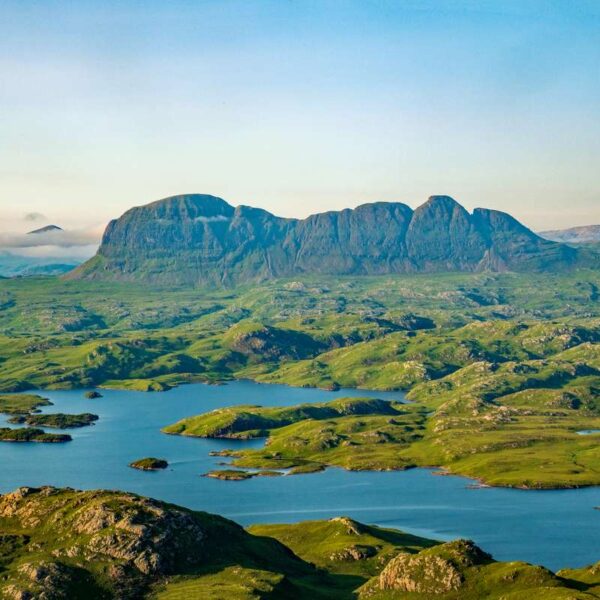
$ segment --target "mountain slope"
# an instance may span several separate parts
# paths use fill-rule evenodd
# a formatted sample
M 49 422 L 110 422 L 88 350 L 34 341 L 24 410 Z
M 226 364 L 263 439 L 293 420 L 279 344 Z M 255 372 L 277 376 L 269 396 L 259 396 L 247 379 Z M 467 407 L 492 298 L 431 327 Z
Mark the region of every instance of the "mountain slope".
M 401 203 L 374 203 L 340 211 L 317 214 L 302 220 L 280 218 L 264 210 L 243 206 L 233 207 L 220 198 L 206 195 L 184 195 L 167 198 L 141 207 L 133 208 L 107 226 L 98 254 L 72 274 L 70 278 L 136 280 L 168 284 L 234 284 L 307 274 L 356 275 L 456 271 L 538 271 L 566 269 L 578 261 L 578 250 L 540 238 L 509 215 L 488 209 L 476 209 L 471 215 L 449 196 L 432 196 L 426 203 L 415 210 Z

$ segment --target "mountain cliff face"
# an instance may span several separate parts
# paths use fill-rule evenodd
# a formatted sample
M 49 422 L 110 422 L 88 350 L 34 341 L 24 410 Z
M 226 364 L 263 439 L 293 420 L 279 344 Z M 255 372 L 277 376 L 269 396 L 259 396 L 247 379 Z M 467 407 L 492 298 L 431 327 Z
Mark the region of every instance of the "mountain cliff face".
M 340 211 L 317 214 L 302 220 L 280 218 L 264 210 L 243 206 L 233 207 L 220 198 L 207 195 L 182 195 L 164 199 L 145 206 L 133 208 L 108 225 L 97 255 L 71 274 L 71 278 L 134 280 L 171 284 L 233 284 L 306 274 L 356 275 L 456 271 L 538 271 L 566 269 L 578 261 L 578 250 L 540 238 L 506 213 L 478 208 L 471 214 L 449 196 L 433 196 L 415 211 L 401 203 L 374 203 Z

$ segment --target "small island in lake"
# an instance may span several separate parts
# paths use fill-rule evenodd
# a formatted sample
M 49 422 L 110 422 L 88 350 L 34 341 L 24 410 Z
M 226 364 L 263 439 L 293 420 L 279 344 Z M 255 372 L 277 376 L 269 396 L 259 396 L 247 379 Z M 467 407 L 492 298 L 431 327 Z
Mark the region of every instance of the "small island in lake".
M 85 397 L 88 399 L 95 399 L 104 397 L 102 395 L 102 394 L 95 390 L 93 390 L 85 393 Z
M 100 418 L 97 415 L 89 413 L 77 414 L 71 414 L 57 413 L 55 414 L 40 414 L 16 415 L 8 419 L 9 423 L 22 424 L 26 424 L 32 426 L 42 426 L 59 429 L 77 428 L 91 425 Z
M 168 462 L 165 460 L 152 457 L 147 457 L 134 461 L 128 465 L 131 467 L 139 470 L 150 471 L 154 471 L 168 468 Z
M 0 428 L 0 442 L 13 442 L 22 443 L 27 442 L 50 443 L 60 443 L 72 441 L 71 436 L 66 434 L 58 434 L 46 433 L 41 429 L 28 427 L 15 429 L 7 428 Z
M 254 472 L 234 469 L 226 469 L 224 470 L 217 470 L 211 471 L 205 474 L 205 477 L 213 478 L 228 481 L 240 481 L 250 479 L 256 477 L 275 477 L 283 475 L 283 473 L 279 471 L 266 470 L 262 471 L 252 471 Z
M 38 395 L 32 394 L 0 394 L 0 413 L 11 414 L 20 414 L 36 412 L 40 411 L 39 407 L 44 406 L 50 406 L 53 404 L 49 400 Z

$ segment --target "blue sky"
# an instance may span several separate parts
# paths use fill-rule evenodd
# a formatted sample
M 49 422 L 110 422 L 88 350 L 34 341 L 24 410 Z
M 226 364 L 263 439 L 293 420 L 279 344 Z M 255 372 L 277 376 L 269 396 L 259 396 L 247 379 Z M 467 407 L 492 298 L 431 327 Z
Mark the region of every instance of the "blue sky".
M 258 205 L 283 216 L 297 216 L 379 200 L 402 201 L 416 207 L 431 194 L 450 194 L 470 209 L 481 205 L 511 212 L 536 230 L 600 222 L 600 4 L 596 1 L 355 1 L 247 0 L 144 2 L 0 0 L 0 229 L 19 228 L 25 213 L 40 212 L 49 220 L 76 229 L 102 225 L 128 208 L 176 193 L 201 192 L 222 196 L 233 204 Z

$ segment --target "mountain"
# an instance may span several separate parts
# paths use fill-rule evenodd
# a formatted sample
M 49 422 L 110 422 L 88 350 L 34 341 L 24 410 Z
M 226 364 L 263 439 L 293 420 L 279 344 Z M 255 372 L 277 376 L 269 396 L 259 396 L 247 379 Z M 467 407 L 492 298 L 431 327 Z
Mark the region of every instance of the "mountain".
M 60 227 L 55 225 L 48 225 L 41 228 L 30 231 L 28 234 L 40 234 L 52 232 L 62 231 L 64 230 Z
M 61 275 L 70 271 L 83 262 L 75 258 L 30 257 L 11 254 L 0 250 L 0 276 L 6 277 L 48 275 Z
M 557 242 L 577 244 L 580 243 L 593 243 L 600 242 L 600 225 L 590 225 L 586 226 L 582 226 L 561 230 L 544 231 L 539 234 L 543 238 Z
M 79 262 L 50 262 L 46 264 L 42 263 L 38 264 L 32 264 L 19 273 L 18 275 L 22 277 L 43 276 L 59 276 L 68 273 L 81 263 Z
M 168 284 L 233 284 L 308 274 L 359 275 L 456 271 L 545 271 L 565 269 L 577 263 L 579 257 L 576 249 L 541 238 L 506 213 L 479 208 L 471 214 L 449 196 L 433 196 L 414 211 L 406 204 L 379 202 L 348 209 L 317 214 L 301 220 L 278 217 L 264 210 L 245 206 L 233 207 L 219 197 L 193 194 L 174 196 L 132 209 L 108 225 L 97 255 L 68 276 L 72 278 L 134 280 Z

